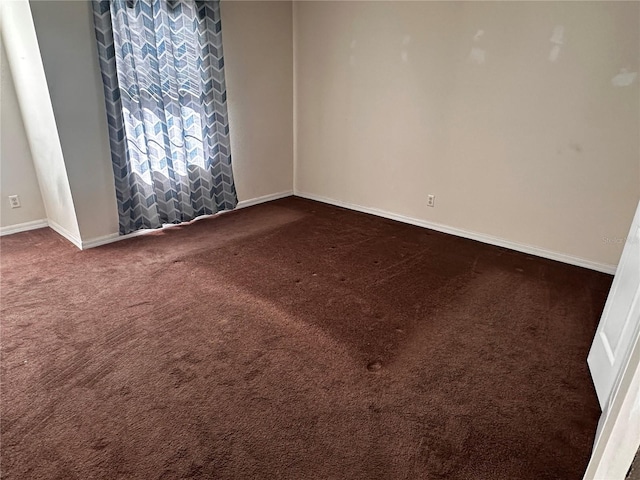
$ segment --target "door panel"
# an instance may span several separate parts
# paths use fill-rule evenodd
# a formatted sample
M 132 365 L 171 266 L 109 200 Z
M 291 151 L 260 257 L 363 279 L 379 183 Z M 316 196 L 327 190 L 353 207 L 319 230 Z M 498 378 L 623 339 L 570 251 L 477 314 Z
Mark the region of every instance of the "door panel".
M 605 411 L 621 371 L 627 363 L 632 345 L 639 332 L 640 326 L 640 317 L 638 313 L 640 298 L 640 204 L 635 215 L 611 289 L 588 358 L 588 362 L 601 408 Z

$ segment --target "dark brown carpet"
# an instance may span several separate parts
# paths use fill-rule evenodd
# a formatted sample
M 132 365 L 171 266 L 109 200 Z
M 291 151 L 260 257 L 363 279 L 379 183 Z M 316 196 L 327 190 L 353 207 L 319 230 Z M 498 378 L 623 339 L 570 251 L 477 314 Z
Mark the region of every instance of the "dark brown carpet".
M 268 479 L 580 479 L 587 463 L 599 413 L 585 359 L 611 282 L 611 276 L 297 198 L 289 198 L 83 252 L 47 229 L 1 238 L 2 352 L 2 469 L 5 479 L 181 479 L 185 478 Z

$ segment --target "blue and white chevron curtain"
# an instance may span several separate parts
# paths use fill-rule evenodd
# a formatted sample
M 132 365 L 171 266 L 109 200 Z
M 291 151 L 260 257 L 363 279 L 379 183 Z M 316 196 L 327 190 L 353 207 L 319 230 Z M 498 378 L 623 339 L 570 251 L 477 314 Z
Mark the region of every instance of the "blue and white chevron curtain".
M 235 208 L 237 201 L 231 163 L 219 2 L 194 0 L 92 0 L 99 59 L 104 86 L 121 234 L 125 234 L 141 228 L 156 228 L 168 223 L 178 223 L 191 220 L 197 216 Z

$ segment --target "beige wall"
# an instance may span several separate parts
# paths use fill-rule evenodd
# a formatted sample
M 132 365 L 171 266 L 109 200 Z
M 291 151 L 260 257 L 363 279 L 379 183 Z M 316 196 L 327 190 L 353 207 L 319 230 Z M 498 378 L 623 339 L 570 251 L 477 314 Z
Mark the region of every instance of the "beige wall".
M 291 192 L 293 188 L 293 64 L 292 39 L 292 2 L 268 2 L 222 1 L 221 6 L 222 25 L 233 167 L 239 200 L 246 200 L 281 192 Z
M 0 86 L 1 98 L 0 110 L 1 114 L 0 127 L 0 227 L 4 227 L 47 219 L 46 215 L 21 114 L 18 103 L 9 65 L 6 56 L 3 43 L 0 47 L 1 55 L 0 65 L 1 82 Z M 21 208 L 13 209 L 9 207 L 8 195 L 19 195 L 21 203 Z
M 15 88 L 44 205 L 49 223 L 73 242 L 79 245 L 80 239 L 79 228 L 66 170 L 56 123 L 31 12 L 26 0 L 1 2 L 2 14 L 0 18 L 2 29 L 2 39 L 5 46 Z
M 640 193 L 638 78 L 630 86 L 613 86 L 612 79 L 624 68 L 636 73 L 639 68 L 639 4 L 635 2 L 298 2 L 294 5 L 296 117 L 296 191 L 492 236 L 604 264 L 617 264 L 623 245 L 614 240 L 626 236 Z M 427 194 L 436 194 L 436 208 L 426 207 Z
M 118 222 L 114 183 L 111 162 L 102 82 L 98 65 L 96 43 L 91 14 L 91 7 L 87 1 L 34 1 L 30 3 L 58 130 L 81 235 L 83 241 L 118 231 Z

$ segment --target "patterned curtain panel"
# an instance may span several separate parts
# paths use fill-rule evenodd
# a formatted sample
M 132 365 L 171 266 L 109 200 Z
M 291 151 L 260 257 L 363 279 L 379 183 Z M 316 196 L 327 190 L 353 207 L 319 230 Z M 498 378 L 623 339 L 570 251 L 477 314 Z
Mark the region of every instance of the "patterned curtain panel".
M 120 223 L 120 234 L 125 234 L 141 228 L 156 228 L 168 223 L 178 223 L 191 220 L 197 216 L 234 208 L 238 202 L 232 175 L 219 1 L 173 0 L 93 0 L 93 9 L 98 51 L 104 86 Z

